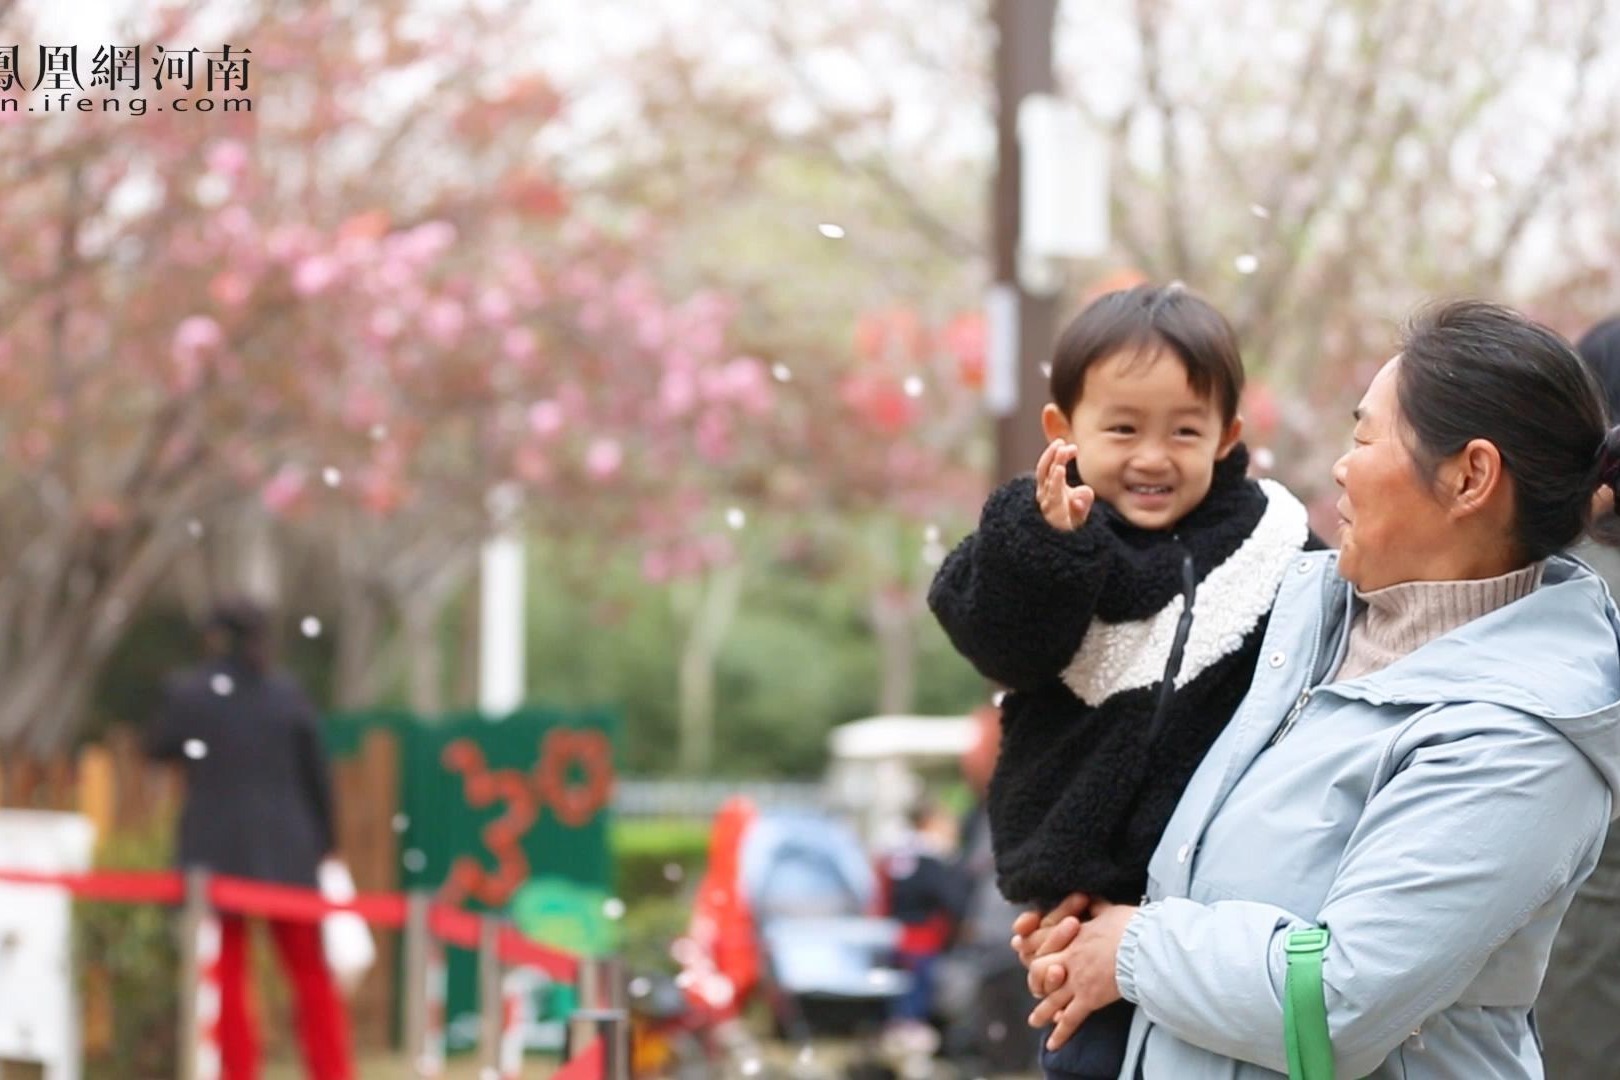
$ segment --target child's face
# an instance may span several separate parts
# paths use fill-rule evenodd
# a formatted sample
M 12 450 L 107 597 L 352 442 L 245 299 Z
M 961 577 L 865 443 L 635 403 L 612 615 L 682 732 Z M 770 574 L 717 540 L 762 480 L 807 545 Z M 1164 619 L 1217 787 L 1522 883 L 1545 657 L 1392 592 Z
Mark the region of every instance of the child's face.
M 1079 402 L 1068 419 L 1050 403 L 1042 417 L 1048 438 L 1070 440 L 1077 449 L 1076 461 L 1082 480 L 1130 523 L 1142 529 L 1162 530 L 1171 528 L 1198 505 L 1209 492 L 1215 463 L 1229 453 L 1241 434 L 1241 420 L 1224 425 L 1217 400 L 1194 392 L 1182 363 L 1172 354 L 1162 351 L 1148 358 L 1119 353 L 1093 365 L 1086 373 Z

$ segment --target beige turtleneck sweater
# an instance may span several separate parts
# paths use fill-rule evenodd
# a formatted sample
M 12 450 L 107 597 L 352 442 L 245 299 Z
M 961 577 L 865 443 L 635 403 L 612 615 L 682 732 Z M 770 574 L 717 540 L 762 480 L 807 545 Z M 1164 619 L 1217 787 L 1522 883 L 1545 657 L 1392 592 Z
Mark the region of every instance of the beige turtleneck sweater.
M 1365 603 L 1353 622 L 1344 659 L 1332 681 L 1344 681 L 1380 670 L 1432 640 L 1535 591 L 1541 580 L 1545 564 L 1537 562 L 1517 571 L 1489 579 L 1436 582 L 1416 580 L 1356 595 Z

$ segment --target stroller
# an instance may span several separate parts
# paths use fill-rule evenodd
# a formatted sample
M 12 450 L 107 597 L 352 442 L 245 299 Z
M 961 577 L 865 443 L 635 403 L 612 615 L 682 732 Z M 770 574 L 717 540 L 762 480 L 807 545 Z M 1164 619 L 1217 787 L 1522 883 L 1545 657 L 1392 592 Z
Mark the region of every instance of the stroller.
M 843 1034 L 883 1024 L 893 1001 L 909 989 L 909 977 L 887 964 L 900 934 L 899 923 L 870 914 L 879 902 L 877 877 L 851 828 L 825 814 L 806 811 L 756 812 L 745 799 L 733 799 L 716 817 L 708 871 L 696 894 L 691 930 L 674 951 L 684 970 L 679 978 L 693 1007 L 705 1011 L 716 1028 L 738 1015 L 756 989 L 763 995 L 778 1034 L 802 1043 L 817 1034 Z
M 798 1041 L 816 1034 L 847 1034 L 882 1025 L 894 1001 L 910 988 L 909 975 L 888 965 L 901 933 L 898 922 L 871 914 L 880 905 L 879 881 L 852 829 L 823 813 L 779 812 L 759 817 L 744 839 L 738 873 L 754 922 L 762 953 L 761 980 L 779 1031 Z

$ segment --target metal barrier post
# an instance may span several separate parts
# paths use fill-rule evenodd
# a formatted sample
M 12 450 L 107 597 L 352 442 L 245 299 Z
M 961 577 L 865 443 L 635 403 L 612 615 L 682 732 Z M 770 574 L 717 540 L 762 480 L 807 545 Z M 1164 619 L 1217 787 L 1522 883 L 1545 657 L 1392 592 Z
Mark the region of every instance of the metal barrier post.
M 403 1050 L 414 1077 L 431 1077 L 439 1073 L 428 1044 L 429 921 L 430 895 L 420 890 L 408 892 L 403 958 L 404 980 Z
M 569 1019 L 567 1038 L 567 1056 L 570 1060 L 581 1054 L 596 1035 L 596 1025 L 595 1012 L 602 1006 L 600 971 L 590 958 L 581 956 L 576 977 L 576 1009 Z
M 494 1077 L 499 1075 L 502 1022 L 505 1003 L 502 991 L 501 966 L 498 951 L 499 935 L 503 920 L 498 915 L 488 914 L 481 917 L 478 956 L 478 984 L 480 1019 L 479 1056 L 483 1076 Z
M 617 956 L 598 959 L 582 958 L 579 967 L 579 993 L 580 1007 L 571 1018 L 569 1026 L 569 1059 L 581 1054 L 594 1038 L 600 1037 L 603 1044 L 603 1080 L 630 1080 L 630 1029 L 627 986 L 623 977 L 622 961 Z
M 179 998 L 179 1080 L 212 1080 L 219 1075 L 218 1053 L 212 1037 L 212 1028 L 217 1019 L 220 1004 L 217 984 L 204 979 L 204 966 L 211 968 L 217 960 L 219 947 L 217 923 L 212 916 L 208 900 L 209 873 L 205 869 L 191 868 L 186 871 L 184 901 L 181 913 L 179 953 L 181 982 Z M 203 1052 L 206 1033 L 210 1052 Z M 213 992 L 205 994 L 205 985 Z
M 629 1016 L 629 1001 L 628 986 L 622 958 L 615 954 L 599 959 L 600 979 L 606 989 L 605 1000 L 607 1015 L 600 1026 L 600 1032 L 604 1045 L 604 1080 L 630 1080 L 631 1026 Z

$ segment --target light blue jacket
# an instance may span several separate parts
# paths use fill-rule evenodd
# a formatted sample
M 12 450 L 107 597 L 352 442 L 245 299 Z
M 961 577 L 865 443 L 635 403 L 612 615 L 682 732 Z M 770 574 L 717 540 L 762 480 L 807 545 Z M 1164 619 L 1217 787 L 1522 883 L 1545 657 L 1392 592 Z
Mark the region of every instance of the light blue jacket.
M 1290 929 L 1326 924 L 1333 939 L 1324 959 L 1324 985 L 1340 1080 L 1494 1080 L 1544 1075 L 1530 1015 L 1559 920 L 1596 860 L 1620 783 L 1620 618 L 1601 580 L 1574 558 L 1554 557 L 1536 592 L 1437 639 L 1381 671 L 1340 683 L 1322 683 L 1342 657 L 1354 596 L 1336 570 L 1336 552 L 1302 555 L 1283 580 L 1249 695 L 1188 786 L 1150 864 L 1149 901 L 1128 926 L 1116 963 L 1120 989 L 1139 1006 L 1122 1077 L 1150 1080 L 1262 1080 L 1286 1072 L 1281 999 L 1285 972 L 1284 941 Z

